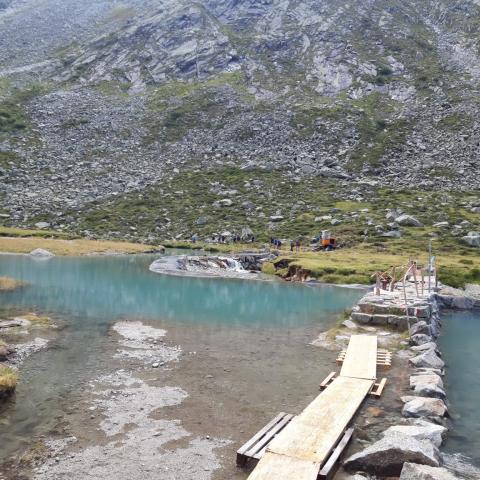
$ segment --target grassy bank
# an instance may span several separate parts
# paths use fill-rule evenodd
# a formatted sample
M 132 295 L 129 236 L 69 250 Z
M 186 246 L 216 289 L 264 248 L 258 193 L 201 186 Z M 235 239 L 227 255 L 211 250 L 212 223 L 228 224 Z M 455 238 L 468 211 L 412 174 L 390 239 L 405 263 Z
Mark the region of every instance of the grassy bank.
M 0 365 L 0 394 L 5 393 L 12 392 L 16 388 L 17 382 L 17 375 L 15 371 L 9 367 L 3 366 L 5 365 Z
M 37 248 L 45 249 L 56 255 L 69 255 L 71 256 L 78 255 L 120 253 L 129 254 L 151 251 L 153 247 L 145 244 L 116 241 L 79 239 L 55 232 L 28 230 L 0 227 L 0 252 L 21 254 L 28 253 Z
M 360 243 L 352 247 L 339 249 L 333 252 L 314 252 L 306 251 L 294 253 L 284 249 L 275 263 L 282 261 L 280 267 L 275 268 L 274 263 L 267 263 L 264 267 L 264 273 L 274 275 L 286 275 L 289 266 L 297 267 L 306 271 L 312 277 L 322 282 L 337 284 L 372 284 L 374 272 L 387 270 L 392 265 L 399 266 L 406 263 L 411 256 L 421 263 L 427 262 L 427 236 L 410 238 L 406 234 L 406 238 L 389 240 L 379 243 Z M 75 238 L 47 238 L 47 235 L 54 236 L 56 232 L 34 231 L 0 227 L 0 252 L 9 253 L 28 253 L 37 248 L 43 248 L 57 255 L 79 255 L 119 253 L 130 254 L 152 251 L 153 246 L 144 244 L 103 240 L 91 240 Z M 435 241 L 434 245 L 440 281 L 453 287 L 463 287 L 467 283 L 480 283 L 480 257 L 475 249 L 446 241 Z M 233 244 L 214 244 L 202 242 L 168 241 L 161 244 L 168 248 L 202 250 L 213 253 L 234 253 L 249 250 L 254 251 L 262 248 L 266 245 L 261 243 Z M 13 285 L 14 280 L 0 279 L 0 291 L 3 283 L 4 289 L 17 287 Z M 1 236 L 7 230 L 11 236 Z M 34 236 L 28 236 L 28 232 L 34 232 Z
M 398 266 L 405 265 L 411 257 L 422 264 L 426 264 L 427 258 L 425 251 L 402 249 L 393 242 L 388 246 L 377 247 L 367 244 L 359 245 L 354 248 L 341 249 L 331 252 L 307 252 L 293 253 L 289 252 L 282 255 L 274 262 L 281 267 L 276 269 L 273 263 L 265 265 L 264 269 L 265 273 L 274 273 L 278 275 L 285 275 L 289 266 L 295 266 L 308 272 L 310 276 L 322 282 L 338 284 L 351 284 L 355 283 L 368 284 L 374 283 L 373 274 L 378 271 L 385 271 L 391 266 Z M 480 256 L 474 252 L 469 255 L 464 252 L 448 252 L 440 251 L 436 256 L 439 280 L 443 283 L 456 287 L 464 287 L 466 283 L 480 283 Z

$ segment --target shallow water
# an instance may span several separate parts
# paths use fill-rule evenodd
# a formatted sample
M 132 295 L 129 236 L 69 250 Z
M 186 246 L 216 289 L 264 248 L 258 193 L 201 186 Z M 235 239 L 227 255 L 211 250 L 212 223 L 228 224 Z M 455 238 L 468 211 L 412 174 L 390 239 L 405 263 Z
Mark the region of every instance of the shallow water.
M 110 326 L 119 319 L 140 319 L 146 323 L 175 331 L 178 338 L 211 338 L 217 343 L 240 340 L 251 349 L 264 340 L 264 331 L 275 332 L 278 342 L 284 342 L 283 357 L 294 351 L 300 367 L 303 359 L 297 355 L 304 348 L 304 332 L 315 329 L 319 332 L 330 327 L 341 312 L 350 307 L 362 296 L 363 291 L 329 286 L 315 287 L 277 282 L 169 277 L 149 272 L 148 266 L 156 256 L 143 255 L 139 256 L 114 256 L 71 258 L 55 258 L 41 261 L 25 256 L 0 256 L 0 274 L 26 281 L 28 287 L 9 293 L 3 293 L 0 298 L 2 314 L 22 309 L 52 316 L 63 328 L 59 333 L 38 331 L 38 336 L 53 335 L 52 348 L 38 353 L 27 359 L 21 370 L 21 378 L 15 401 L 0 416 L 0 459 L 19 451 L 34 436 L 47 433 L 63 420 L 87 382 L 111 365 L 112 359 L 108 349 Z M 312 357 L 312 367 L 319 360 Z
M 480 357 L 480 312 L 462 312 L 448 314 L 443 317 L 442 335 L 440 339 L 440 347 L 447 366 L 446 375 L 446 386 L 449 403 L 449 409 L 452 420 L 452 426 L 444 449 L 451 453 L 460 452 L 470 457 L 476 465 L 480 467 L 480 377 L 479 373 Z

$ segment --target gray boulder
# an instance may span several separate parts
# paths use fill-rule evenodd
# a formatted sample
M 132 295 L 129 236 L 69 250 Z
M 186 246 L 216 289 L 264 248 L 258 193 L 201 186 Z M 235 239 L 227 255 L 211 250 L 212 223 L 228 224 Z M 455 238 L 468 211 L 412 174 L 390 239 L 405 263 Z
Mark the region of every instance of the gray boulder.
M 467 236 L 462 237 L 462 241 L 467 244 L 474 247 L 480 247 L 480 232 L 469 232 Z
M 410 359 L 409 361 L 412 365 L 416 367 L 420 367 L 435 368 L 440 369 L 444 368 L 445 364 L 442 359 L 438 357 L 434 350 L 431 349 L 417 356 Z
M 431 334 L 431 327 L 425 321 L 421 320 L 411 326 L 409 332 L 411 336 L 418 334 L 422 334 L 429 335 Z
M 442 379 L 439 375 L 433 374 L 423 374 L 419 375 L 414 375 L 410 377 L 410 388 L 414 389 L 414 388 L 420 384 L 428 384 L 438 386 L 443 388 L 443 383 Z
M 402 412 L 403 416 L 412 418 L 427 417 L 433 418 L 436 417 L 444 417 L 448 412 L 446 405 L 443 400 L 437 398 L 415 397 L 408 400 L 403 407 Z
M 398 432 L 392 431 L 379 440 L 362 451 L 353 455 L 346 460 L 344 464 L 345 468 L 352 470 L 359 470 L 378 475 L 389 476 L 399 476 L 403 466 L 406 462 L 420 463 L 436 467 L 440 466 L 440 455 L 436 446 L 429 441 L 423 440 L 419 440 L 411 436 Z
M 458 477 L 445 468 L 436 467 L 432 467 L 427 465 L 421 465 L 414 463 L 405 463 L 401 471 L 400 480 L 458 480 Z
M 44 259 L 53 257 L 55 255 L 49 251 L 44 249 L 39 248 L 32 251 L 31 251 L 29 255 L 35 258 L 40 258 Z
M 50 227 L 50 223 L 46 222 L 39 222 L 35 224 L 35 227 L 38 229 L 46 229 Z
M 395 432 L 409 436 L 421 441 L 427 440 L 433 443 L 438 448 L 442 443 L 444 434 L 445 436 L 448 429 L 443 426 L 439 425 L 419 419 L 418 419 L 411 425 L 397 425 L 389 427 L 384 433 L 385 436 Z
M 422 345 L 427 343 L 432 342 L 432 337 L 428 335 L 424 334 L 415 334 L 410 337 L 410 344 L 415 345 Z
M 429 342 L 422 345 L 419 345 L 410 347 L 410 349 L 418 354 L 420 352 L 424 352 L 428 350 L 432 350 L 437 352 L 437 344 L 434 342 Z
M 401 238 L 402 235 L 400 231 L 398 230 L 392 230 L 381 234 L 382 237 L 391 238 Z
M 404 226 L 419 227 L 423 227 L 423 225 L 419 220 L 414 217 L 409 215 L 403 214 L 396 218 L 395 221 L 398 224 Z
M 420 384 L 413 389 L 415 394 L 423 397 L 427 397 L 436 398 L 444 400 L 446 399 L 446 394 L 443 388 L 434 385 L 424 384 Z

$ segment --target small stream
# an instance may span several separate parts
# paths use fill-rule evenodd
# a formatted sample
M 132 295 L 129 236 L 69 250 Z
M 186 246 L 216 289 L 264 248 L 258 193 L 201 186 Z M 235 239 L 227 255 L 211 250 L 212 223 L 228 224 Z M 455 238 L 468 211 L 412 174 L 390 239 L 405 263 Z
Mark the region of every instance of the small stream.
M 364 291 L 330 286 L 312 286 L 289 284 L 278 281 L 261 281 L 188 278 L 164 276 L 150 272 L 148 267 L 157 256 L 148 255 L 69 258 L 57 257 L 41 262 L 26 256 L 9 256 L 0 256 L 0 274 L 28 282 L 25 288 L 0 295 L 0 316 L 4 318 L 18 311 L 32 311 L 51 316 L 62 328 L 58 331 L 38 331 L 35 335 L 52 337 L 50 349 L 35 354 L 23 364 L 15 401 L 0 413 L 0 461 L 28 446 L 32 439 L 49 433 L 61 422 L 68 421 L 69 413 L 89 381 L 108 369 L 116 368 L 109 348 L 111 325 L 120 319 L 138 320 L 170 331 L 181 345 L 190 343 L 200 351 L 208 342 L 209 350 L 233 351 L 243 361 L 231 368 L 238 368 L 238 375 L 248 378 L 254 396 L 256 387 L 261 390 L 265 378 L 283 372 L 278 392 L 297 392 L 302 396 L 307 375 L 310 383 L 317 382 L 323 370 L 329 371 L 329 357 L 320 349 L 305 351 L 306 343 L 319 333 L 331 327 L 342 312 L 352 306 L 362 295 Z M 252 369 L 246 370 L 251 352 L 267 351 L 269 356 Z M 266 340 L 275 344 L 265 349 Z
M 445 451 L 452 453 L 460 452 L 470 457 L 476 466 L 480 466 L 480 377 L 479 373 L 480 359 L 480 312 L 468 311 L 470 312 L 450 313 L 443 316 L 442 331 L 439 345 L 446 363 L 446 387 L 449 403 L 449 411 L 452 418 L 452 424 L 445 447 Z

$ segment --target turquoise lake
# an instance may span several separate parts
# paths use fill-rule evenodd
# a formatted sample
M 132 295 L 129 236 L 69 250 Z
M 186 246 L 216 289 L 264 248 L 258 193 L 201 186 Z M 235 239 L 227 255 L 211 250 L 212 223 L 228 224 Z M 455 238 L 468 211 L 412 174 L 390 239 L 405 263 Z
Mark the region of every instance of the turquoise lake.
M 4 317 L 30 311 L 51 316 L 61 327 L 60 331 L 36 331 L 33 336 L 51 336 L 50 348 L 30 356 L 21 367 L 21 375 L 15 401 L 0 414 L 0 460 L 20 451 L 33 437 L 51 432 L 76 402 L 76 398 L 89 382 L 111 364 L 111 354 L 106 354 L 112 324 L 119 320 L 141 320 L 151 325 L 169 329 L 179 329 L 187 335 L 205 334 L 208 338 L 217 336 L 237 348 L 238 341 L 255 344 L 269 338 L 278 343 L 277 353 L 286 357 L 295 350 L 300 363 L 309 335 L 316 335 L 332 326 L 345 309 L 349 309 L 363 294 L 363 290 L 326 286 L 311 286 L 273 281 L 206 279 L 163 276 L 148 271 L 149 265 L 158 255 L 55 258 L 41 261 L 25 256 L 0 256 L 0 274 L 28 282 L 26 287 L 0 296 L 1 313 Z
M 476 465 L 480 467 L 480 416 L 479 412 L 480 400 L 480 342 L 480 312 L 471 312 L 451 313 L 443 316 L 442 333 L 440 340 L 440 346 L 447 369 L 445 381 L 447 394 L 449 402 L 449 411 L 452 418 L 452 423 L 445 449 L 451 453 L 461 452 L 471 457 Z

